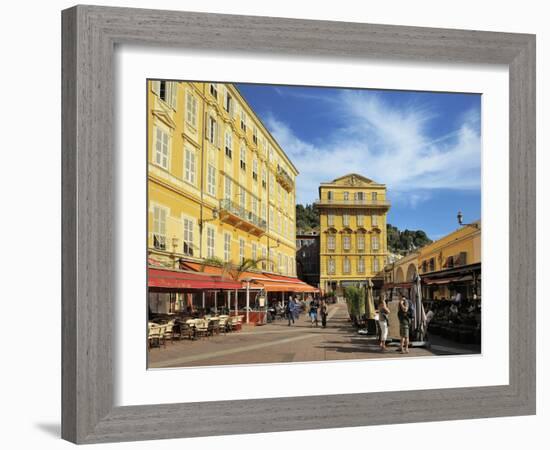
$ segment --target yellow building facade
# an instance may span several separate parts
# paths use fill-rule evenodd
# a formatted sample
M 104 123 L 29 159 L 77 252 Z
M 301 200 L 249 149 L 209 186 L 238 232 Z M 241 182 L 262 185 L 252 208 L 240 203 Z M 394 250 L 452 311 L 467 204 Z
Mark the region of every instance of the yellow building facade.
M 339 295 L 346 286 L 364 284 L 367 279 L 378 278 L 385 265 L 388 254 L 387 245 L 386 218 L 390 205 L 386 197 L 386 186 L 357 174 L 348 174 L 330 182 L 322 183 L 319 188 L 319 198 L 316 204 L 320 215 L 320 287 L 326 291 L 334 291 Z
M 148 257 L 175 268 L 180 261 L 201 262 L 214 259 L 238 264 L 245 259 L 266 258 L 257 269 L 295 277 L 295 181 L 298 171 L 233 84 L 177 82 L 159 80 L 148 82 Z
M 407 294 L 407 289 L 411 289 L 417 273 L 421 276 L 423 288 L 423 295 L 425 300 L 433 300 L 450 299 L 459 292 L 464 298 L 473 299 L 475 293 L 475 299 L 481 299 L 481 222 L 477 221 L 454 231 L 438 240 L 418 249 L 386 267 L 385 272 L 386 276 L 385 285 L 399 289 L 392 292 L 395 298 L 402 294 Z

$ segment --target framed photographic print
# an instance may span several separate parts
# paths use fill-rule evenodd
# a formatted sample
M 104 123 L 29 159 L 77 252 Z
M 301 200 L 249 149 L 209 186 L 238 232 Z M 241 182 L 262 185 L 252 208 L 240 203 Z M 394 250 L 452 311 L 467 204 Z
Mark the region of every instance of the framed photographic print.
M 63 438 L 79 443 L 184 437 L 530 414 L 535 413 L 535 328 L 520 325 L 535 322 L 535 38 L 531 35 L 84 6 L 63 10 Z

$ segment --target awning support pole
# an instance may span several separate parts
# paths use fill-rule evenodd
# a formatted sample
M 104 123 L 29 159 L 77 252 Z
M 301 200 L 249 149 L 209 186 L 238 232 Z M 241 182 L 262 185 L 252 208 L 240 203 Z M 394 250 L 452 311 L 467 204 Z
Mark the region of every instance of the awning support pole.
M 235 290 L 235 304 L 234 302 L 235 310 L 235 316 L 239 315 L 238 314 L 238 290 Z
M 205 307 L 205 292 L 203 289 L 202 294 L 202 308 L 204 311 Z
M 249 316 L 250 298 L 250 282 L 247 282 L 246 289 L 246 322 L 248 325 L 249 321 Z
M 216 291 L 214 291 L 214 308 L 217 313 L 217 296 L 218 292 Z

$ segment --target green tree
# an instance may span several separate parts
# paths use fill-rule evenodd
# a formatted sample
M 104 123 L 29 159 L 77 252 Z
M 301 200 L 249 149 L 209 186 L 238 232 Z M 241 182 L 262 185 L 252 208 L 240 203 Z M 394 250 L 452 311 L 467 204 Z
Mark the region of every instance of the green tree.
M 314 204 L 306 204 L 305 206 L 301 204 L 296 204 L 296 226 L 298 230 L 308 231 L 315 230 L 319 230 L 319 212 L 317 206 Z
M 387 227 L 388 247 L 391 252 L 402 254 L 424 246 L 432 242 L 432 241 L 423 230 L 410 230 L 406 229 L 401 231 L 396 227 L 388 223 Z

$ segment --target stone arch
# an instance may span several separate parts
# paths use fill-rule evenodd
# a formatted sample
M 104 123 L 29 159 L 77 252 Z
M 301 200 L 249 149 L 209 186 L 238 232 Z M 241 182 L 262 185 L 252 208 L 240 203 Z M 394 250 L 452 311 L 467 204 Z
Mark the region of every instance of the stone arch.
M 404 275 L 402 267 L 398 267 L 396 270 L 395 277 L 395 282 L 398 283 L 402 283 L 404 280 Z
M 410 263 L 407 269 L 406 280 L 408 282 L 409 282 L 413 281 L 416 273 L 416 267 L 414 263 Z

